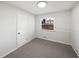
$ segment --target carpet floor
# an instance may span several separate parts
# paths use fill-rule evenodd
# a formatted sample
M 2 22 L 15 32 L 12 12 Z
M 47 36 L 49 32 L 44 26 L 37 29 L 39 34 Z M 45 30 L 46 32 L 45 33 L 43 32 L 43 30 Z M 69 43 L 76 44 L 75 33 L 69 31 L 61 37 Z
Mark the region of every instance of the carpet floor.
M 28 43 L 24 45 L 15 51 L 4 57 L 5 58 L 77 58 L 77 56 L 75 52 L 74 51 L 71 46 L 63 44 L 58 43 L 45 40 L 37 38 Z

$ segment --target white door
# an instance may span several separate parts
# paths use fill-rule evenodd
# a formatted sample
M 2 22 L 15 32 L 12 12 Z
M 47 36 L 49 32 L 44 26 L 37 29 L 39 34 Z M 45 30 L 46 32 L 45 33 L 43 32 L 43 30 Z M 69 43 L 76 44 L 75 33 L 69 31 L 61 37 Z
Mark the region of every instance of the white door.
M 17 47 L 19 47 L 26 43 L 25 34 L 25 28 L 27 25 L 26 26 L 26 21 L 27 17 L 24 15 L 17 15 Z

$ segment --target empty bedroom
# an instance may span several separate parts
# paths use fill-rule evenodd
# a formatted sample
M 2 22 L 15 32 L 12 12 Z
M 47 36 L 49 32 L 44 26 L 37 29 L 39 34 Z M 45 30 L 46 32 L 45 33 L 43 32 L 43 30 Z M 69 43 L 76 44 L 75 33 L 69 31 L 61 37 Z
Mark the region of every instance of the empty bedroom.
M 79 1 L 52 1 L 46 0 L 48 1 L 43 1 L 39 0 L 41 1 L 0 1 L 0 58 L 78 58 L 79 56 Z

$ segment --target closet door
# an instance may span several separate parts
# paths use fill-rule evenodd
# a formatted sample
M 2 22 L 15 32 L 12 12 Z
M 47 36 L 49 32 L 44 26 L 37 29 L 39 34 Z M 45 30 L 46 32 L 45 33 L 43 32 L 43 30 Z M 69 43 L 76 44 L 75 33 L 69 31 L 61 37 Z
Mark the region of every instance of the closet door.
M 25 29 L 27 26 L 26 22 L 27 18 L 28 17 L 22 14 L 18 14 L 20 15 L 17 15 L 17 47 L 19 47 L 25 44 L 26 42 L 25 35 L 26 37 L 25 33 Z

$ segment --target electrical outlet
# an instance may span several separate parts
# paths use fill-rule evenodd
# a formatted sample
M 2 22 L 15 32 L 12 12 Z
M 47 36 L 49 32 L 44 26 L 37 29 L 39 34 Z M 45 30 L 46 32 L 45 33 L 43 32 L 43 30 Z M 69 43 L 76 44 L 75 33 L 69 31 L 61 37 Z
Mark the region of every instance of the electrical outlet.
M 47 36 L 42 36 L 45 38 L 47 38 Z

